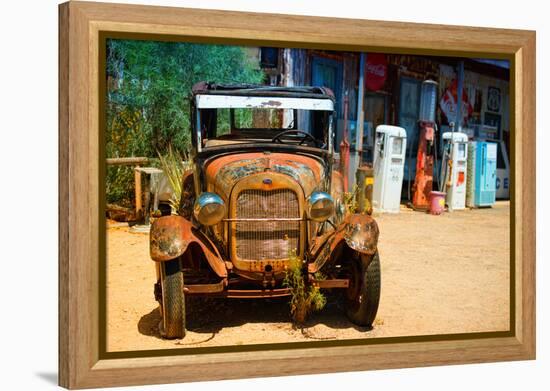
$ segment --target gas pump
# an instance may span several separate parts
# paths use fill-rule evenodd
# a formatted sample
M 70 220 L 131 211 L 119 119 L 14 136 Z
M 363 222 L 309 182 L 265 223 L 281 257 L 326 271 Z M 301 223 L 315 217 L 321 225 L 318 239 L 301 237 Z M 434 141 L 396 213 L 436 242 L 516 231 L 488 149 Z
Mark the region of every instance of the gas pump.
M 437 83 L 431 80 L 427 80 L 422 83 L 419 122 L 419 139 L 416 166 L 416 172 L 413 190 L 412 204 L 414 209 L 427 209 L 429 205 L 429 196 L 433 188 L 434 147 L 435 131 L 435 114 L 437 90 Z
M 460 132 L 447 132 L 442 135 L 443 143 L 443 157 L 441 167 L 442 171 L 442 175 L 444 187 L 443 191 L 446 192 L 446 201 L 449 211 L 465 209 L 466 194 L 467 164 L 467 150 L 468 136 Z
M 468 170 L 467 193 L 467 203 L 469 207 L 485 207 L 492 206 L 496 200 L 496 184 L 497 162 L 497 144 L 492 142 L 481 141 L 469 142 L 468 149 Z
M 399 213 L 406 148 L 406 132 L 404 128 L 387 125 L 379 125 L 376 129 L 376 140 L 374 152 L 374 181 L 372 199 L 374 211 L 378 212 Z

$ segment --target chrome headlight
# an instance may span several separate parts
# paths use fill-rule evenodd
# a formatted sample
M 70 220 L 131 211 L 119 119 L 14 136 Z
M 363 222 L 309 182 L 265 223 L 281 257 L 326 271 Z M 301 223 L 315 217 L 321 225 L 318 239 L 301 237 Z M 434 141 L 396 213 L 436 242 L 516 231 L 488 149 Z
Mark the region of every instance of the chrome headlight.
M 202 224 L 208 226 L 219 223 L 225 215 L 225 204 L 221 197 L 214 193 L 205 192 L 198 197 L 194 205 L 194 217 Z
M 334 214 L 334 202 L 332 198 L 328 193 L 319 191 L 315 191 L 308 197 L 307 204 L 307 211 L 308 217 L 312 220 L 317 222 L 321 222 L 325 221 L 329 218 Z

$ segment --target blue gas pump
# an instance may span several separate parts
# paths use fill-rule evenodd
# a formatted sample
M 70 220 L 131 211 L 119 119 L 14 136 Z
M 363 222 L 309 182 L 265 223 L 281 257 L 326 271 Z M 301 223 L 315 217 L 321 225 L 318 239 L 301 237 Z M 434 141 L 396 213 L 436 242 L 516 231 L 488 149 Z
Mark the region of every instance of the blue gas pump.
M 497 144 L 492 142 L 478 141 L 469 143 L 469 171 L 467 187 L 467 205 L 472 207 L 493 206 L 496 200 L 496 189 L 497 149 Z

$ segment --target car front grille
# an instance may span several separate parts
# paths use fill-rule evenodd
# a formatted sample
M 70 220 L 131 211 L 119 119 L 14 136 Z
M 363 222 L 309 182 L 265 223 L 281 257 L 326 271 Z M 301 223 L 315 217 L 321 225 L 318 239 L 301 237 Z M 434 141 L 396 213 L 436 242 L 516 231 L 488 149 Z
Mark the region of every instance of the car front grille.
M 300 221 L 236 221 L 236 256 L 242 260 L 271 260 L 288 259 L 290 250 L 298 250 L 300 231 Z M 236 218 L 260 219 L 279 218 L 285 219 L 300 218 L 299 203 L 296 193 L 288 188 L 270 191 L 260 190 L 244 190 L 238 195 L 236 209 Z

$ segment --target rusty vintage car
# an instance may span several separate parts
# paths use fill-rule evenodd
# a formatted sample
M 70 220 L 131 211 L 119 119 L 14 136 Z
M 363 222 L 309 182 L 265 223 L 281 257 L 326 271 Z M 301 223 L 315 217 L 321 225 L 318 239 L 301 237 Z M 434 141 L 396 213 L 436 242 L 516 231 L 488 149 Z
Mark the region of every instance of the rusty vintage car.
M 150 254 L 156 266 L 155 298 L 159 303 L 162 319 L 158 328 L 163 338 L 183 338 L 186 330 L 185 296 L 196 295 L 236 298 L 267 298 L 289 296 L 292 290 L 282 284 L 292 250 L 303 262 L 303 273 L 306 284 L 315 284 L 322 289 L 340 290 L 348 318 L 357 325 L 371 326 L 378 309 L 380 293 L 380 264 L 377 248 L 379 231 L 375 220 L 370 215 L 349 213 L 344 201 L 343 179 L 334 162 L 334 96 L 329 89 L 314 87 L 273 87 L 246 85 L 217 85 L 202 82 L 193 87 L 191 103 L 193 158 L 193 168 L 183 175 L 181 203 L 177 213 L 157 219 L 152 225 L 150 235 Z

